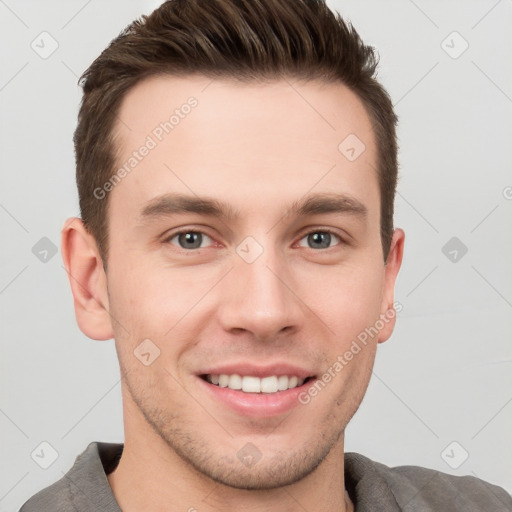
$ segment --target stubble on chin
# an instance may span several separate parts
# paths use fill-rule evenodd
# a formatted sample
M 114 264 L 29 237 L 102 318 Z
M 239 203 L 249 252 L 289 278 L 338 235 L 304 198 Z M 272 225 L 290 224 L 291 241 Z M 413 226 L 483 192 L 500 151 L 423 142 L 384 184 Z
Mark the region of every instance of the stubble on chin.
M 175 458 L 177 465 L 188 469 L 192 468 L 200 478 L 206 478 L 229 487 L 246 490 L 271 490 L 298 482 L 316 470 L 339 441 L 343 434 L 346 423 L 332 413 L 319 424 L 312 439 L 292 450 L 282 451 L 265 449 L 264 437 L 254 443 L 261 454 L 255 464 L 245 464 L 239 453 L 247 443 L 240 443 L 229 431 L 229 424 L 225 432 L 220 425 L 214 425 L 218 435 L 225 437 L 225 441 L 217 440 L 194 428 L 186 423 L 178 408 L 172 410 L 161 406 L 167 402 L 160 399 L 151 390 L 158 389 L 156 382 L 146 382 L 142 385 L 134 381 L 136 377 L 132 374 L 125 381 L 130 400 L 146 423 L 170 449 L 170 459 Z M 205 416 L 199 424 L 206 425 L 216 422 L 207 412 L 203 411 Z M 286 428 L 290 429 L 289 435 L 292 439 L 296 432 L 289 421 Z M 270 435 L 284 435 L 279 428 Z M 295 428 L 300 429 L 298 423 Z

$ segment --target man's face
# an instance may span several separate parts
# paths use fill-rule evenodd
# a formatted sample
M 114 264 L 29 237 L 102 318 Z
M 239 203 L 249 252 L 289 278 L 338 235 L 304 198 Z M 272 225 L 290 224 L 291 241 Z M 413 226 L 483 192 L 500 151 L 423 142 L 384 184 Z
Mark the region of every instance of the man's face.
M 109 194 L 109 218 L 108 295 L 118 354 L 125 379 L 123 383 L 126 434 L 158 442 L 205 475 L 237 488 L 274 487 L 295 481 L 308 474 L 343 443 L 343 430 L 362 400 L 371 372 L 377 341 L 388 337 L 390 328 L 373 337 L 340 369 L 335 364 L 364 330 L 374 325 L 388 309 L 395 276 L 386 276 L 380 237 L 380 200 L 376 170 L 376 145 L 371 125 L 362 103 L 342 84 L 276 82 L 242 84 L 199 77 L 155 77 L 138 84 L 123 100 L 116 130 L 119 168 L 145 143 L 151 149 Z M 261 385 L 267 393 L 235 390 L 212 383 L 220 375 L 231 375 L 230 387 Z M 332 377 L 314 397 L 308 390 L 330 367 Z M 351 133 L 364 143 L 366 149 L 354 160 L 362 146 L 338 146 Z M 213 208 L 194 204 L 199 198 L 215 202 L 225 215 L 217 216 Z M 172 127 L 161 128 L 177 108 Z M 296 388 L 274 392 L 277 386 L 296 385 L 305 382 Z M 178 200 L 176 195 L 187 196 L 191 201 Z M 220 384 L 225 385 L 228 377 L 220 377 Z

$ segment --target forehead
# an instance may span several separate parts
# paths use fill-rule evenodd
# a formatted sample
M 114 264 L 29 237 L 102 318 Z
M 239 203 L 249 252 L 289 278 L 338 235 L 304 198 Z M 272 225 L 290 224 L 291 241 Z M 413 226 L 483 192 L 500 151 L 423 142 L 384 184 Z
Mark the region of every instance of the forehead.
M 261 209 L 264 203 L 256 198 L 272 198 L 276 201 L 295 200 L 309 191 L 324 192 L 344 192 L 362 200 L 378 203 L 376 150 L 372 126 L 362 102 L 344 84 L 290 79 L 243 83 L 200 76 L 176 77 L 163 75 L 146 79 L 130 90 L 122 101 L 114 133 L 117 147 L 117 166 L 125 168 L 127 176 L 113 189 L 111 201 L 115 202 L 117 197 L 125 204 L 141 206 L 162 193 L 171 192 L 215 196 L 238 207 Z

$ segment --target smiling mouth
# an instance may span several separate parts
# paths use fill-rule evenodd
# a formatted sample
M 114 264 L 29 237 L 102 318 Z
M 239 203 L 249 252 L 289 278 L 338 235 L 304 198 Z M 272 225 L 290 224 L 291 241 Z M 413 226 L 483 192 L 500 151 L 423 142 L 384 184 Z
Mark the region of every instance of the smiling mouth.
M 276 393 L 299 387 L 303 385 L 315 377 L 308 377 L 305 379 L 292 375 L 276 375 L 264 377 L 248 376 L 242 376 L 238 374 L 207 374 L 205 375 L 199 375 L 202 379 L 211 384 L 223 388 L 228 388 L 232 390 L 241 391 L 245 393 L 268 394 Z

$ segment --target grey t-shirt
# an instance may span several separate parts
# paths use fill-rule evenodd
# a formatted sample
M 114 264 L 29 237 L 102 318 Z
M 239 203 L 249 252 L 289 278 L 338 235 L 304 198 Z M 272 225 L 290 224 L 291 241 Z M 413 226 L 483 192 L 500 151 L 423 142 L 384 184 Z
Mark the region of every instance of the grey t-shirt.
M 345 458 L 345 484 L 357 512 L 463 512 L 512 512 L 512 497 L 501 488 L 471 476 L 457 477 L 433 470 L 414 466 L 403 466 L 391 468 L 371 460 L 357 453 L 346 453 Z M 63 478 L 36 494 L 23 505 L 19 512 L 122 512 L 109 485 L 107 475 L 116 468 L 123 450 L 124 444 L 94 442 L 89 444 L 86 450 L 78 456 L 73 466 Z

